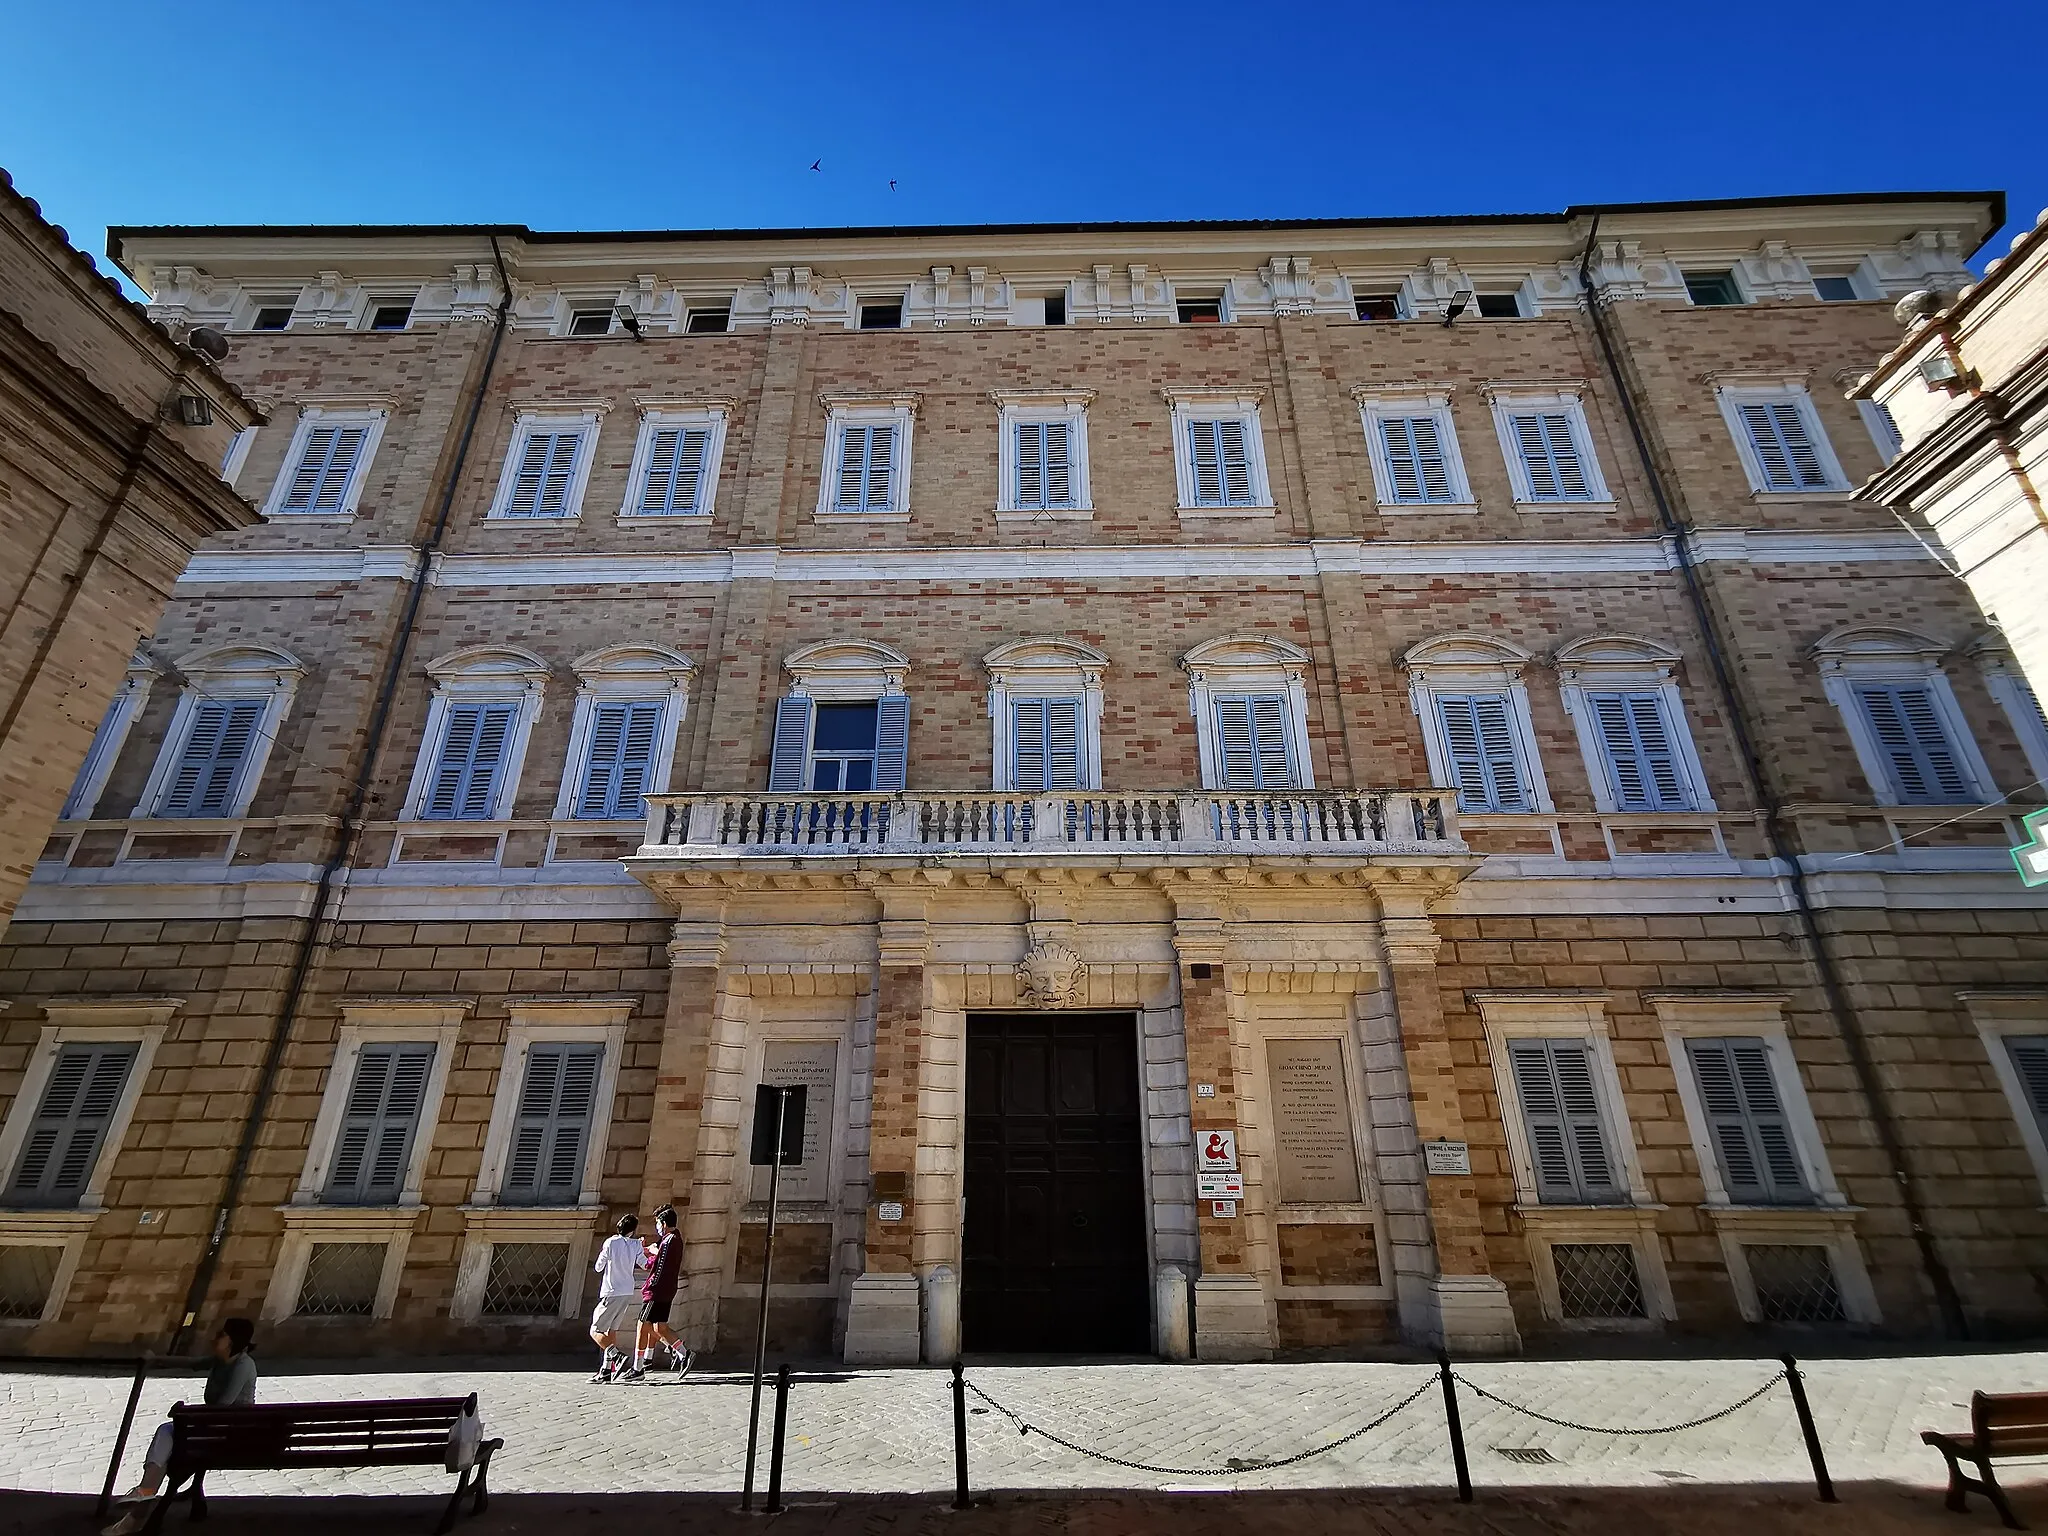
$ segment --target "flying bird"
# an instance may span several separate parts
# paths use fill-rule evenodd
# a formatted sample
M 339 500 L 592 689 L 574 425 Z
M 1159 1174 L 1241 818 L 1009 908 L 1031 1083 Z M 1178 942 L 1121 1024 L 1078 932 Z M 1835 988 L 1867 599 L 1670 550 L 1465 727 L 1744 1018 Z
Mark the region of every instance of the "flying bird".
M 814 161 L 810 168 L 811 171 L 817 172 L 821 171 L 822 159 Z
M 889 181 L 889 187 L 892 192 L 897 189 L 897 182 L 894 178 Z

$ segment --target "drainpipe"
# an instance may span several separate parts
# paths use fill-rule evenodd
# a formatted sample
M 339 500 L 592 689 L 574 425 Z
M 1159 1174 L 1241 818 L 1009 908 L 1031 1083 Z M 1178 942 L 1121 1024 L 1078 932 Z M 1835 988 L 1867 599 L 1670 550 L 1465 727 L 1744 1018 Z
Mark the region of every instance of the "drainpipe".
M 398 629 L 379 690 L 333 853 L 322 866 L 312 903 L 297 944 L 280 1011 L 269 1039 L 257 1084 L 208 1237 L 168 1352 L 177 1355 L 185 1347 L 207 1298 L 290 1037 L 316 956 L 324 946 L 321 936 L 336 879 L 349 864 L 361 837 L 364 812 L 436 555 L 441 545 L 506 329 L 512 293 L 497 235 L 488 236 L 501 288 L 490 343 L 432 525 L 411 578 Z
M 1868 1041 L 1824 936 L 1802 866 L 1787 829 L 1784 807 L 1758 750 L 1721 642 L 1719 628 L 1691 551 L 1691 529 L 1678 520 L 1650 446 L 1644 423 L 1589 276 L 1600 218 L 1595 215 L 1578 271 L 1592 324 L 1627 423 L 1634 448 L 1650 488 L 1661 529 L 1673 543 L 1684 586 L 1753 793 L 1763 811 L 1766 836 L 1773 859 L 1786 870 L 1797 916 L 1829 1009 L 1845 1045 L 1891 1172 L 1943 1324 L 1951 1336 L 1966 1340 L 1970 1333 L 1959 1295 L 1925 1220 L 1925 1209 L 1907 1165 L 1905 1149 L 1870 1052 Z

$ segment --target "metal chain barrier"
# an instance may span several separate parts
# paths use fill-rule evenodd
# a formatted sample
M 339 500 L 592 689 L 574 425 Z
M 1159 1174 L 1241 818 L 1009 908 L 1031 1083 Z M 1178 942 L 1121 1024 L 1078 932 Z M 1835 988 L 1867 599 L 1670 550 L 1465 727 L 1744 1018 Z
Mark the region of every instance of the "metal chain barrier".
M 1629 1437 L 1644 1437 L 1678 1432 L 1699 1427 L 1727 1417 L 1755 1402 L 1788 1378 L 1788 1371 L 1781 1370 L 1752 1392 L 1733 1404 L 1691 1420 L 1671 1425 L 1641 1428 L 1621 1428 L 1583 1424 L 1559 1418 L 1519 1405 L 1499 1396 L 1458 1373 L 1452 1373 L 1458 1382 L 1477 1396 L 1511 1411 L 1553 1426 L 1580 1432 Z
M 1326 1444 L 1279 1459 L 1232 1458 L 1221 1468 L 1163 1466 L 1119 1457 L 1081 1445 L 1023 1417 L 989 1395 L 971 1381 L 964 1381 L 964 1387 L 1017 1427 L 1021 1436 L 1037 1433 L 1046 1440 L 1081 1455 L 1125 1469 L 1161 1475 L 1204 1477 L 1270 1471 L 1288 1467 L 1337 1450 L 1386 1423 L 1429 1391 L 1434 1382 L 1433 1376 L 1376 1418 L 1345 1435 Z

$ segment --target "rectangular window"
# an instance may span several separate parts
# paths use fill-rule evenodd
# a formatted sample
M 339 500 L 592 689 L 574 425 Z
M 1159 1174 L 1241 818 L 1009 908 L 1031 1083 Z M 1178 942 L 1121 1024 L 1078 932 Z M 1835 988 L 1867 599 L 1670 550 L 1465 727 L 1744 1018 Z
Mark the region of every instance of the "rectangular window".
M 691 308 L 687 313 L 686 334 L 722 334 L 730 330 L 730 307 Z
M 1451 765 L 1461 809 L 1473 811 L 1519 812 L 1530 809 L 1526 780 L 1517 756 L 1511 699 L 1506 693 L 1437 695 L 1446 755 Z
M 369 328 L 373 331 L 403 331 L 409 326 L 414 301 L 406 298 L 374 299 L 369 320 Z
M 1391 321 L 1400 319 L 1400 301 L 1397 293 L 1360 295 L 1356 301 L 1356 318 L 1361 321 Z
M 1176 305 L 1178 322 L 1182 324 L 1216 324 L 1222 322 L 1221 298 L 1179 299 Z
M 261 306 L 256 311 L 251 324 L 251 329 L 257 331 L 283 331 L 288 329 L 293 313 L 293 306 L 289 305 Z
M 1823 276 L 1814 278 L 1814 287 L 1817 298 L 1831 302 L 1856 301 L 1860 296 L 1857 292 L 1852 278 L 1845 276 Z
M 614 316 L 611 307 L 574 310 L 571 315 L 568 334 L 573 337 L 602 337 L 610 334 Z
M 1015 507 L 1020 510 L 1045 510 L 1070 509 L 1077 506 L 1071 447 L 1071 423 L 1067 421 L 1017 421 Z
M 331 514 L 346 511 L 346 494 L 371 430 L 367 424 L 344 425 L 339 423 L 314 427 L 304 435 L 297 461 L 287 469 L 288 489 L 276 509 L 281 513 Z
M 1201 507 L 1244 506 L 1254 505 L 1245 420 L 1233 417 L 1213 420 L 1191 420 L 1188 424 L 1194 488 L 1193 506 Z
M 1400 417 L 1384 416 L 1377 418 L 1391 483 L 1389 501 L 1404 504 L 1446 503 L 1461 500 L 1453 481 L 1437 415 Z
M 102 718 L 60 811 L 60 821 L 90 817 L 110 766 L 108 756 L 117 752 L 131 722 L 136 708 L 135 696 L 124 688 Z
M 902 304 L 898 302 L 878 302 L 861 302 L 858 309 L 858 328 L 862 330 L 887 329 L 897 329 L 902 327 Z
M 815 706 L 809 784 L 810 790 L 829 792 L 868 792 L 874 789 L 878 734 L 878 700 L 850 703 L 822 703 Z
M 1217 696 L 1214 701 L 1223 789 L 1294 788 L 1298 783 L 1287 724 L 1287 702 L 1281 695 L 1255 695 L 1247 696 Z
M 2048 1035 L 2023 1036 L 2007 1035 L 2004 1041 L 2027 1103 L 2039 1127 L 2044 1140 L 2048 1140 Z
M 539 1042 L 530 1047 L 510 1143 L 501 1198 L 508 1204 L 574 1205 L 580 1197 L 603 1048 L 597 1045 Z
M 1477 309 L 1480 317 L 1492 319 L 1507 318 L 1520 318 L 1522 314 L 1519 296 L 1514 293 L 1477 295 Z
M 581 429 L 531 431 L 525 438 L 516 475 L 500 515 L 507 517 L 561 517 L 575 515 L 571 500 L 575 486 L 577 466 L 585 435 Z
M 1083 701 L 1076 697 L 1058 698 L 1016 698 L 1011 700 L 1012 787 L 1023 792 L 1044 792 L 1082 788 L 1080 745 Z
M 1924 685 L 1902 684 L 1887 685 L 1861 684 L 1854 690 L 1868 725 L 1890 767 L 1895 795 L 1903 803 L 1951 804 L 1971 799 L 1970 785 L 1960 757 L 1939 714 L 1931 689 Z
M 1902 434 L 1888 406 L 1875 400 L 1860 400 L 1856 402 L 1860 414 L 1883 463 L 1888 465 L 1896 459 L 1903 447 Z
M 403 1191 L 435 1049 L 432 1044 L 377 1045 L 363 1046 L 357 1060 L 353 1082 L 345 1102 L 324 1198 L 335 1204 L 395 1204 Z
M 1536 502 L 1562 502 L 1596 500 L 1573 428 L 1571 415 L 1563 411 L 1511 412 L 1508 418 L 1517 450 L 1529 484 L 1529 500 Z
M 23 1150 L 8 1186 L 7 1203 L 25 1206 L 75 1206 L 86 1189 L 137 1055 L 136 1043 L 112 1044 L 70 1044 L 61 1047 L 24 1142 Z
M 1761 473 L 1762 489 L 1774 491 L 1830 488 L 1834 481 L 1814 441 L 1802 406 L 1794 397 L 1775 400 L 1738 402 L 1736 409 Z
M 636 515 L 657 515 L 698 514 L 704 509 L 705 469 L 711 434 L 709 427 L 664 427 L 655 429 L 649 449 L 644 482 L 634 510 Z
M 267 709 L 266 699 L 201 700 L 193 706 L 183 747 L 155 815 L 168 818 L 221 817 L 232 813 L 243 772 L 257 744 L 257 734 Z
M 1539 1202 L 1566 1204 L 1624 1204 L 1627 1196 L 1608 1146 L 1593 1074 L 1592 1051 L 1583 1040 L 1536 1038 L 1509 1041 L 1511 1066 L 1527 1132 Z
M 848 423 L 842 430 L 833 507 L 834 512 L 851 513 L 888 512 L 894 510 L 894 476 L 897 429 L 893 424 L 861 425 Z
M 1687 1039 L 1686 1045 L 1728 1199 L 1737 1204 L 1803 1204 L 1812 1199 L 1775 1081 L 1766 1044 L 1761 1038 Z
M 1592 711 L 1617 811 L 1692 810 L 1692 798 L 1671 739 L 1661 691 L 1585 693 L 1584 704 Z
M 1064 293 L 1047 295 L 1044 301 L 1044 323 L 1049 326 L 1064 325 L 1066 321 L 1066 297 Z
M 438 759 L 419 813 L 422 819 L 451 820 L 489 820 L 495 811 L 508 745 L 516 722 L 518 705 L 512 702 L 452 703 L 447 707 Z
M 1740 289 L 1731 270 L 1688 272 L 1684 274 L 1684 281 L 1692 304 L 1700 306 L 1721 306 L 1740 305 L 1743 301 Z
M 578 818 L 603 819 L 636 819 L 646 815 L 644 797 L 651 779 L 665 706 L 659 701 L 601 702 L 592 706 L 589 752 L 574 814 Z

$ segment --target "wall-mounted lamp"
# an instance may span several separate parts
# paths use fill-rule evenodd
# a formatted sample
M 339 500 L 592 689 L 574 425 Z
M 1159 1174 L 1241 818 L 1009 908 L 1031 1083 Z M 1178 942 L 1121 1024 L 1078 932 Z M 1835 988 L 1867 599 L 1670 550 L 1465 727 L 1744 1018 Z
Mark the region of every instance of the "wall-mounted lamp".
M 1469 307 L 1473 297 L 1472 289 L 1457 291 L 1447 302 L 1443 312 L 1443 326 L 1450 327 L 1455 319 Z
M 636 312 L 628 306 L 620 305 L 615 310 L 616 316 L 625 330 L 637 341 L 645 339 Z
M 199 427 L 210 425 L 214 419 L 210 400 L 201 395 L 182 394 L 176 398 L 175 407 L 177 419 L 186 426 Z

